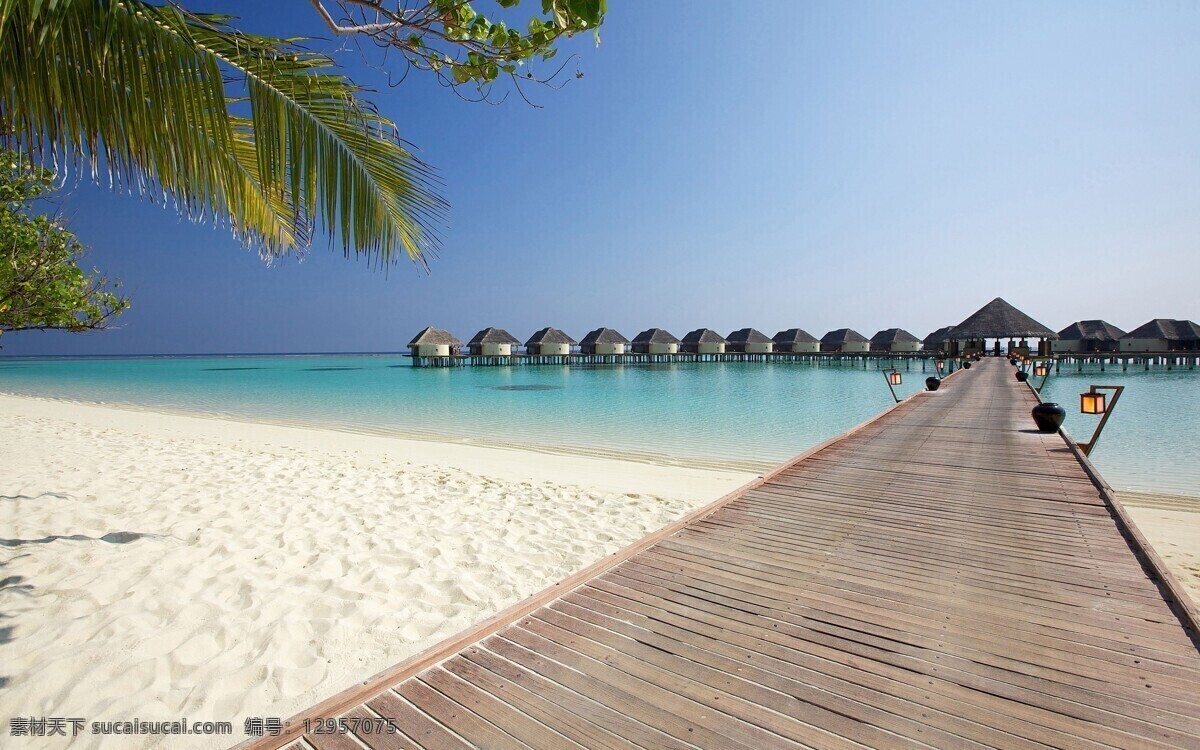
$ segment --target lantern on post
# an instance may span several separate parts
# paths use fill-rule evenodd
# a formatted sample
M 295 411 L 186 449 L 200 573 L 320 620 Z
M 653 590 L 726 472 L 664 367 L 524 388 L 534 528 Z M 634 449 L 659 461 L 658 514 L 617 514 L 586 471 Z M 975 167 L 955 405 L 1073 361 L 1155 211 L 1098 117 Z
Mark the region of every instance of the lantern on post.
M 1045 361 L 1041 361 L 1036 364 L 1033 371 L 1035 376 L 1041 377 L 1041 382 L 1033 389 L 1037 392 L 1040 393 L 1046 382 L 1050 373 L 1049 363 Z
M 900 372 L 894 368 L 890 370 L 884 371 L 886 381 L 896 403 L 900 403 L 901 399 L 895 393 L 894 386 L 902 384 L 902 377 Z
M 1106 395 L 1100 392 L 1096 392 L 1094 388 L 1080 395 L 1081 401 L 1081 413 L 1088 414 L 1102 414 L 1106 412 Z
M 1124 389 L 1124 386 L 1091 385 L 1088 391 L 1080 394 L 1080 409 L 1082 414 L 1102 415 L 1094 433 L 1091 439 L 1085 443 L 1078 444 L 1085 456 L 1089 456 L 1113 411 Z M 1105 391 L 1111 391 L 1113 396 L 1110 404 L 1107 400 Z

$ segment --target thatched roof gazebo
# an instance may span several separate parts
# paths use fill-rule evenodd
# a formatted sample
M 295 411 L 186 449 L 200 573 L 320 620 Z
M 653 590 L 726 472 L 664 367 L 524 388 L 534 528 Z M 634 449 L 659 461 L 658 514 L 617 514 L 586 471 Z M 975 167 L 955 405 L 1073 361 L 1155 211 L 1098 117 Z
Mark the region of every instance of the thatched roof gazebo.
M 457 354 L 462 345 L 461 341 L 448 331 L 431 327 L 427 327 L 421 331 L 408 343 L 412 356 L 419 357 L 444 357 Z
M 1075 322 L 1058 332 L 1059 339 L 1054 343 L 1053 350 L 1057 353 L 1086 352 L 1115 352 L 1120 350 L 1119 340 L 1127 333 L 1104 320 L 1084 320 Z
M 1200 326 L 1191 320 L 1154 319 L 1126 334 L 1120 341 L 1120 351 L 1143 352 L 1200 351 Z
M 779 331 L 772 339 L 774 343 L 774 350 L 778 352 L 807 353 L 814 353 L 819 351 L 819 341 L 805 330 L 796 328 Z
M 868 339 L 853 329 L 845 328 L 830 331 L 823 336 L 820 343 L 822 352 L 863 353 L 868 352 L 870 348 L 870 343 Z
M 479 356 L 508 356 L 512 354 L 512 345 L 520 346 L 520 341 L 503 329 L 488 327 L 478 332 L 467 344 L 469 354 Z
M 576 345 L 578 342 L 561 330 L 549 326 L 534 333 L 525 343 L 526 353 L 531 355 L 550 356 L 559 356 L 568 355 L 572 346 Z
M 771 353 L 775 342 L 754 328 L 744 328 L 733 332 L 727 337 L 727 350 L 731 352 L 761 354 Z
M 1050 353 L 1049 342 L 1058 338 L 1058 334 L 1016 308 L 1001 298 L 997 297 L 953 328 L 949 335 L 950 340 L 962 348 L 954 354 L 970 354 L 983 351 L 985 339 L 996 339 L 996 353 L 999 353 L 1000 339 L 1021 339 L 1021 344 L 1009 347 L 1010 353 L 1029 353 L 1027 338 L 1038 338 L 1042 340 L 1039 346 L 1039 355 L 1045 355 Z
M 904 329 L 896 328 L 880 330 L 869 341 L 871 351 L 882 352 L 917 352 L 921 347 L 922 341 Z
M 589 332 L 581 342 L 581 350 L 582 354 L 599 355 L 625 354 L 626 346 L 630 343 L 628 339 L 614 329 L 602 327 Z
M 726 339 L 712 329 L 702 328 L 689 332 L 683 339 L 680 351 L 699 354 L 723 354 L 728 343 Z
M 926 336 L 922 343 L 923 349 L 927 352 L 939 352 L 946 350 L 946 344 L 949 340 L 949 335 L 954 326 L 945 326 L 938 329 Z
M 632 342 L 632 349 L 633 353 L 654 354 L 674 354 L 678 352 L 681 341 L 672 334 L 662 328 L 650 328 L 638 334 Z

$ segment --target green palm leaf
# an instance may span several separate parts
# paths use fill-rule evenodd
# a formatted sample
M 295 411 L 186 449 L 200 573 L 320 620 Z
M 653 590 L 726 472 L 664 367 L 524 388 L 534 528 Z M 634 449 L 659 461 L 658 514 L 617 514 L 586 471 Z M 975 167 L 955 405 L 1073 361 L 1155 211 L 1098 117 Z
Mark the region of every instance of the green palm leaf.
M 228 17 L 192 15 L 172 6 L 153 6 L 138 0 L 0 0 L 0 129 L 21 148 L 43 160 L 68 160 L 89 166 L 94 177 L 105 171 L 114 187 L 174 203 L 186 217 L 225 224 L 269 258 L 306 246 L 318 230 L 340 240 L 344 253 L 367 256 L 386 265 L 403 253 L 420 263 L 436 248 L 435 230 L 444 219 L 445 205 L 434 177 L 397 136 L 396 127 L 361 97 L 362 91 L 338 73 L 329 57 L 299 49 L 294 42 L 245 34 L 230 27 Z

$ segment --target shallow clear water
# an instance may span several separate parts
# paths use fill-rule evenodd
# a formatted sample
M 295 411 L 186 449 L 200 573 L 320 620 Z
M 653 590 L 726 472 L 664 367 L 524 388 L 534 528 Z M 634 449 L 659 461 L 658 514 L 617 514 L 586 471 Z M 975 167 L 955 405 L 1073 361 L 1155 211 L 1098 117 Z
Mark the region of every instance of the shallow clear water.
M 309 424 L 347 430 L 495 444 L 521 444 L 549 449 L 621 454 L 656 461 L 717 465 L 758 470 L 774 465 L 873 416 L 893 402 L 878 366 L 817 366 L 805 363 L 713 363 L 589 368 L 544 367 L 412 368 L 407 357 L 364 355 L 96 359 L 0 359 L 0 392 L 202 413 L 253 420 Z M 1097 420 L 1078 413 L 1078 394 L 1093 383 L 1128 386 L 1092 458 L 1113 487 L 1200 496 L 1200 371 L 1153 369 L 1149 372 L 1088 365 L 1079 374 L 1072 365 L 1048 380 L 1042 395 L 1067 407 L 1066 428 L 1078 439 L 1087 440 Z M 902 397 L 922 387 L 925 376 L 919 361 L 903 372 L 905 383 L 897 389 Z
M 1177 369 L 1167 370 L 1165 365 L 1154 365 L 1149 372 L 1132 363 L 1126 372 L 1118 365 L 1106 365 L 1103 373 L 1098 364 L 1084 364 L 1081 373 L 1075 364 L 1064 364 L 1058 374 L 1051 374 L 1042 390 L 1043 400 L 1060 402 L 1068 412 L 1064 426 L 1077 441 L 1089 441 L 1100 417 L 1081 414 L 1079 395 L 1093 385 L 1122 385 L 1126 387 L 1090 458 L 1113 488 L 1200 496 L 1200 370 Z
M 774 465 L 871 417 L 893 402 L 879 366 L 817 366 L 795 363 L 714 363 L 588 368 L 544 367 L 412 368 L 407 357 L 365 355 L 110 359 L 0 359 L 0 391 L 57 398 L 136 405 L 145 408 L 192 411 L 248 419 L 306 423 L 358 431 L 393 433 L 489 443 L 517 443 L 548 448 L 645 455 L 656 460 L 733 465 L 756 469 Z M 924 386 L 920 362 L 914 364 L 897 391 L 902 397 Z

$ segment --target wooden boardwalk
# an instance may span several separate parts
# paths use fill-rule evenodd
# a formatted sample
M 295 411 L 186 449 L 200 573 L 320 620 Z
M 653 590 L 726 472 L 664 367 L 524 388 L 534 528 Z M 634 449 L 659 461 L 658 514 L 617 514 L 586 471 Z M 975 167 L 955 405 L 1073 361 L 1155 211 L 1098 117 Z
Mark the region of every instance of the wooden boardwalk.
M 641 544 L 429 652 L 303 714 L 308 717 L 390 718 L 398 734 L 290 734 L 254 744 L 320 750 L 419 748 L 758 748 L 941 747 L 1200 748 L 1200 658 L 1190 606 L 1174 598 L 1175 582 L 1156 568 L 1159 563 L 1062 436 L 1035 434 L 1029 412 L 1036 399 L 1004 360 L 987 360 L 948 379 L 939 393 L 921 394 Z

